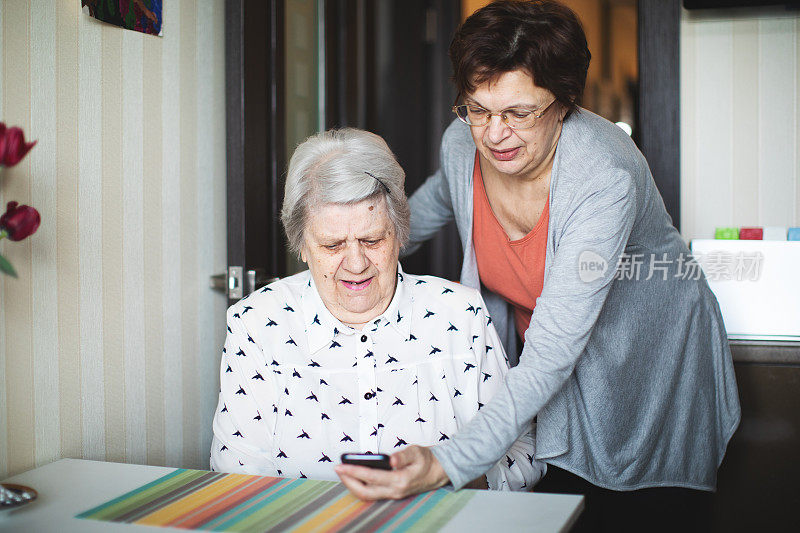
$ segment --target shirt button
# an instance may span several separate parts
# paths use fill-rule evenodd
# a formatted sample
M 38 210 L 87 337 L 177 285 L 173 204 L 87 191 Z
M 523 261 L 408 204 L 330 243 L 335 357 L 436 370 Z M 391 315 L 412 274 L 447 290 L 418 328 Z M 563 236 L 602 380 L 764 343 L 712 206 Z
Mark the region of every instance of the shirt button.
M 362 335 L 360 339 L 362 343 L 367 341 L 367 337 L 366 335 Z
M 374 394 L 370 392 L 368 392 L 364 394 L 364 398 L 367 400 L 371 400 L 374 396 Z

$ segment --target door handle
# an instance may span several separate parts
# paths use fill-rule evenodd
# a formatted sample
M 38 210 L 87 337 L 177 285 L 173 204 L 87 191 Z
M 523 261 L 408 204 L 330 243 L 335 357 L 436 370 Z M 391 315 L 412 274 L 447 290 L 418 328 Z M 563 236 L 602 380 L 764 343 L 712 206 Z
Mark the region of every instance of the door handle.
M 264 269 L 258 268 L 246 271 L 245 282 L 245 288 L 249 294 L 269 284 L 279 280 L 279 277 L 270 276 Z
M 210 276 L 210 287 L 214 290 L 227 294 L 228 298 L 234 300 L 238 300 L 270 283 L 278 280 L 279 278 L 269 276 L 264 269 L 257 268 L 245 271 L 243 267 L 239 266 L 228 266 L 228 273 L 221 273 Z

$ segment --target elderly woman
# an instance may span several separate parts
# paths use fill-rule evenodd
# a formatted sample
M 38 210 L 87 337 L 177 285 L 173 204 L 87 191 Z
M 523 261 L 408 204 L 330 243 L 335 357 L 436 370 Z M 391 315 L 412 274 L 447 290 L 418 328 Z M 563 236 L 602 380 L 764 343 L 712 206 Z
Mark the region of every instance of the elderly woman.
M 221 363 L 221 391 L 214 419 L 211 464 L 213 470 L 303 478 L 336 479 L 334 466 L 343 452 L 390 453 L 412 444 L 430 445 L 445 441 L 474 416 L 500 386 L 509 366 L 479 292 L 438 278 L 403 274 L 397 259 L 409 235 L 409 209 L 404 190 L 404 172 L 381 137 L 360 130 L 346 129 L 313 135 L 297 148 L 288 167 L 282 218 L 290 246 L 310 269 L 272 284 L 238 302 L 228 310 L 228 332 Z M 526 432 L 487 473 L 488 485 L 494 489 L 521 489 L 532 486 L 543 473 L 543 464 L 534 460 L 533 438 Z
M 629 137 L 613 123 L 578 107 L 590 59 L 584 32 L 574 13 L 555 1 L 503 1 L 490 4 L 469 17 L 456 32 L 450 50 L 459 100 L 454 108 L 457 117 L 442 137 L 441 168 L 411 197 L 411 250 L 454 218 L 465 249 L 461 283 L 480 289 L 513 364 L 517 362 L 518 338 L 523 341 L 518 366 L 509 371 L 500 391 L 461 432 L 431 449 L 411 447 L 392 458 L 404 467 L 394 472 L 372 472 L 348 465 L 340 467 L 341 478 L 359 497 L 398 497 L 451 482 L 458 487 L 488 469 L 537 416 L 536 457 L 552 465 L 541 484 L 587 494 L 587 512 L 612 510 L 611 524 L 654 501 L 658 517 L 682 516 L 672 506 L 708 501 L 705 495 L 688 489 L 714 490 L 717 470 L 740 417 L 737 390 L 727 338 L 717 302 L 666 211 L 645 160 Z M 621 508 L 604 504 L 610 501 L 628 501 Z

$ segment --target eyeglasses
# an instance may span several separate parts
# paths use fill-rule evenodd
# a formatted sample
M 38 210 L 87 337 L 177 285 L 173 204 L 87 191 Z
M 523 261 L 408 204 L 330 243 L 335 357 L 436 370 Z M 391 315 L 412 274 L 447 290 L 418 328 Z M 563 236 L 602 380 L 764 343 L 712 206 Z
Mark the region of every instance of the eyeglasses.
M 483 126 L 489 123 L 492 116 L 499 116 L 506 125 L 515 130 L 532 128 L 535 124 L 537 119 L 541 118 L 555 100 L 554 100 L 542 108 L 532 109 L 524 107 L 510 108 L 501 111 L 497 113 L 493 113 L 476 104 L 463 104 L 455 106 L 452 109 L 459 119 L 470 126 L 477 127 Z

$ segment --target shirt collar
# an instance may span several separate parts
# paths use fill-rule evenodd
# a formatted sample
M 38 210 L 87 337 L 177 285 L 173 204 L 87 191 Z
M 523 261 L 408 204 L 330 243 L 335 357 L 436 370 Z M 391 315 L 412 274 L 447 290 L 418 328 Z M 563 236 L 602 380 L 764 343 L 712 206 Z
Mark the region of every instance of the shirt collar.
M 343 324 L 333 316 L 324 304 L 309 272 L 307 282 L 301 293 L 301 305 L 309 349 L 312 354 L 324 347 L 330 346 L 336 336 L 340 334 L 352 335 L 360 331 Z M 375 331 L 379 328 L 391 327 L 404 339 L 409 338 L 413 305 L 412 291 L 406 275 L 398 261 L 397 272 L 398 280 L 393 298 L 385 312 L 373 319 L 363 327 L 363 331 Z

